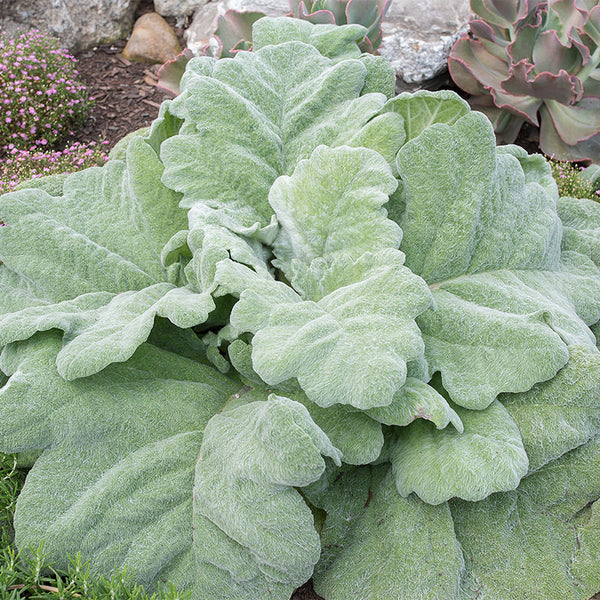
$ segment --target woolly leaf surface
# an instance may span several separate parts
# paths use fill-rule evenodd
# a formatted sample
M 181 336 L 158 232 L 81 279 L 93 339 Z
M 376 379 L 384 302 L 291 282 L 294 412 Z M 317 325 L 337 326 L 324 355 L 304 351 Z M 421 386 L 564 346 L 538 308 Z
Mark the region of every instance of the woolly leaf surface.
M 599 443 L 597 438 L 584 446 L 567 454 L 524 479 L 516 491 L 496 494 L 476 503 L 455 500 L 450 503 L 456 534 L 464 553 L 468 574 L 465 580 L 464 597 L 469 599 L 481 596 L 506 600 L 553 600 L 558 597 L 570 600 L 585 600 L 595 593 L 600 585 L 600 570 L 598 566 L 599 538 L 598 499 L 600 495 Z
M 425 504 L 413 495 L 405 499 L 398 494 L 388 464 L 375 468 L 343 469 L 323 492 L 308 495 L 311 501 L 327 512 L 322 532 L 323 555 L 315 570 L 314 583 L 316 592 L 329 600 L 344 600 L 355 597 L 373 600 L 384 598 L 396 598 L 400 600 L 430 599 L 443 600 L 458 599 L 460 578 L 463 567 L 462 553 L 454 535 L 452 519 L 447 504 L 436 506 Z
M 464 426 L 464 433 L 453 428 L 437 429 L 425 421 L 419 420 L 398 432 L 398 440 L 392 452 L 392 464 L 397 488 L 402 497 L 414 492 L 428 504 L 439 504 L 454 497 L 458 497 L 473 501 L 481 500 L 496 491 L 508 491 L 516 488 L 528 469 L 528 461 L 518 427 L 501 404 L 496 401 L 484 410 L 474 411 L 456 407 L 456 411 Z
M 308 160 L 300 161 L 291 177 L 283 176 L 276 180 L 269 194 L 269 202 L 275 211 L 280 227 L 279 233 L 273 245 L 279 267 L 289 276 L 291 260 L 308 265 L 317 257 L 327 261 L 343 255 L 356 259 L 368 251 L 374 252 L 384 248 L 396 248 L 400 245 L 401 232 L 397 224 L 387 218 L 387 214 L 383 206 L 397 185 L 388 165 L 377 152 L 364 149 L 339 148 L 331 149 L 321 146 L 316 149 Z
M 600 433 L 600 354 L 593 352 L 588 348 L 573 345 L 569 347 L 570 356 L 568 362 L 552 380 L 535 385 L 530 391 L 519 394 L 504 394 L 498 397 L 519 428 L 530 463 L 530 470 L 536 470 L 567 452 L 583 444 Z
M 323 408 L 307 399 L 305 394 L 301 392 L 295 392 L 289 395 L 295 400 L 305 405 L 313 420 L 324 432 L 335 447 L 341 452 L 343 463 L 358 465 L 371 463 L 379 457 L 384 443 L 384 439 L 381 424 L 363 412 L 344 405 L 334 405 L 327 408 Z
M 445 398 L 431 386 L 414 377 L 407 377 L 406 382 L 399 391 L 395 394 L 391 404 L 387 406 L 369 409 L 365 412 L 372 418 L 386 425 L 405 427 L 417 419 L 422 419 L 433 422 L 438 429 L 443 429 L 451 423 L 458 432 L 462 433 L 464 428 L 461 419 L 455 410 L 450 406 Z
M 185 121 L 179 134 L 168 139 L 161 145 L 161 159 L 165 165 L 163 180 L 169 187 L 184 194 L 183 205 L 189 207 L 201 203 L 224 212 L 244 227 L 267 226 L 273 213 L 268 203 L 269 188 L 279 175 L 291 173 L 298 161 L 309 156 L 318 145 L 338 146 L 348 143 L 384 105 L 385 95 L 376 93 L 360 96 L 368 72 L 361 61 L 352 59 L 335 64 L 312 46 L 299 42 L 289 42 L 275 46 L 266 46 L 254 52 L 241 52 L 233 59 L 222 59 L 200 75 L 190 71 L 182 81 L 184 92 L 171 103 L 170 112 Z
M 318 479 L 326 468 L 322 455 L 330 456 L 339 464 L 340 455 L 325 435 L 313 422 L 304 406 L 286 398 L 272 395 L 265 401 L 258 401 L 227 410 L 213 418 L 205 429 L 200 458 L 196 468 L 194 491 L 194 535 L 212 540 L 199 551 L 202 559 L 232 573 L 234 579 L 245 580 L 261 576 L 288 587 L 287 595 L 309 578 L 320 553 L 320 545 L 310 509 L 293 486 L 304 486 Z M 215 527 L 227 536 L 214 536 Z
M 434 124 L 403 146 L 398 155 L 398 167 L 402 181 L 402 214 L 397 217 L 404 234 L 401 248 L 407 254 L 407 266 L 429 283 L 434 295 L 434 308 L 417 318 L 423 334 L 430 371 L 441 371 L 444 386 L 454 401 L 468 408 L 484 408 L 501 392 L 522 392 L 539 382 L 552 378 L 568 359 L 567 344 L 572 343 L 591 344 L 592 338 L 587 326 L 598 318 L 598 303 L 592 299 L 585 300 L 575 281 L 585 281 L 586 290 L 597 289 L 597 276 L 582 261 L 567 253 L 561 257 L 561 222 L 557 214 L 555 189 L 548 181 L 547 168 L 534 158 L 529 159 L 511 147 L 496 150 L 491 124 L 481 115 L 471 113 L 450 124 Z
M 118 295 L 97 312 L 92 322 L 82 329 L 80 333 L 65 345 L 57 357 L 58 372 L 66 379 L 73 379 L 94 374 L 113 362 L 122 362 L 131 357 L 139 345 L 147 340 L 157 316 L 169 319 L 172 323 L 181 328 L 189 328 L 206 321 L 210 312 L 216 307 L 209 294 L 197 294 L 186 288 L 178 288 L 167 283 L 153 285 L 138 292 L 127 292 Z
M 12 376 L 0 393 L 0 410 L 6 426 L 3 451 L 46 448 L 31 471 L 19 501 L 19 516 L 15 524 L 19 546 L 38 545 L 42 539 L 52 562 L 65 568 L 68 554 L 82 553 L 94 572 L 105 573 L 125 565 L 136 580 L 152 589 L 165 578 L 191 592 L 193 598 L 288 598 L 294 588 L 309 577 L 321 549 L 310 511 L 292 485 L 302 485 L 319 477 L 324 467 L 321 451 L 339 460 L 337 451 L 301 405 L 286 399 L 258 402 L 225 412 L 213 422 L 211 417 L 225 407 L 238 385 L 210 368 L 144 344 L 128 362 L 109 367 L 99 374 L 73 383 L 60 379 L 52 362 L 61 341 L 50 332 L 7 347 L 2 356 L 2 368 Z M 34 414 L 38 417 L 23 430 L 23 415 Z M 203 430 L 207 442 L 201 447 Z
M 150 584 L 178 558 L 174 548 L 191 543 L 191 491 L 193 483 L 193 469 L 200 445 L 199 434 L 213 414 L 219 410 L 238 385 L 205 366 L 146 344 L 126 363 L 109 367 L 99 374 L 83 380 L 66 382 L 57 374 L 54 359 L 62 344 L 56 333 L 45 333 L 6 347 L 2 355 L 2 369 L 11 377 L 0 393 L 0 407 L 3 425 L 2 451 L 45 449 L 28 476 L 26 486 L 19 498 L 19 516 L 14 524 L 19 546 L 38 545 L 43 539 L 51 560 L 59 568 L 67 568 L 67 556 L 79 552 L 93 562 L 93 571 L 105 573 L 126 564 L 142 583 Z M 183 526 L 180 510 L 188 509 L 187 526 Z M 182 490 L 182 481 L 186 482 L 187 492 Z M 186 464 L 186 455 L 193 460 Z
M 596 265 L 600 267 L 600 204 L 585 199 L 565 198 L 560 199 L 558 206 L 559 215 L 564 225 L 563 242 L 563 249 L 571 250 L 588 256 Z
M 254 369 L 267 384 L 274 385 L 295 377 L 310 400 L 324 407 L 336 404 L 349 404 L 362 409 L 389 404 L 393 395 L 404 383 L 407 371 L 406 362 L 422 357 L 422 342 L 413 318 L 429 306 L 429 293 L 422 281 L 402 266 L 404 256 L 393 249 L 366 256 L 361 279 L 339 288 L 316 302 L 292 298 L 286 301 L 279 291 L 282 284 L 255 276 L 247 269 L 246 274 L 256 279 L 255 289 L 245 289 L 232 312 L 231 322 L 240 331 L 255 333 L 252 343 L 252 358 Z M 271 297 L 254 290 L 269 288 Z M 226 279 L 239 282 L 242 278 L 229 275 Z M 225 279 L 225 264 L 221 263 L 221 276 Z
M 414 93 L 403 93 L 388 101 L 382 109 L 382 113 L 391 112 L 402 115 L 406 134 L 406 141 L 416 138 L 426 129 L 436 123 L 444 123 L 450 125 L 466 114 L 470 112 L 468 104 L 456 94 L 445 90 L 434 92 L 420 90 Z
M 132 138 L 124 152 L 126 161 L 111 160 L 102 168 L 92 168 L 69 176 L 65 181 L 62 197 L 51 197 L 42 190 L 28 190 L 4 196 L 1 209 L 6 225 L 0 234 L 0 252 L 3 262 L 4 289 L 17 297 L 21 306 L 7 306 L 2 321 L 2 344 L 28 338 L 36 332 L 56 328 L 64 331 L 66 346 L 62 357 L 69 367 L 61 366 L 61 371 L 70 378 L 84 376 L 98 371 L 114 360 L 125 361 L 148 336 L 156 315 L 171 318 L 176 325 L 188 327 L 204 322 L 214 305 L 210 297 L 194 294 L 188 289 L 177 289 L 174 284 L 182 282 L 179 263 L 163 269 L 160 259 L 163 246 L 176 231 L 185 226 L 185 212 L 178 207 L 179 195 L 164 187 L 160 181 L 162 166 L 148 139 L 138 136 Z M 160 135 L 174 132 L 174 124 L 161 133 L 159 125 L 167 119 L 166 109 L 149 134 L 156 144 Z M 23 235 L 29 240 L 24 250 L 21 246 Z
M 275 45 L 293 41 L 300 41 L 315 47 L 323 55 L 336 61 L 359 58 L 361 54 L 358 45 L 366 35 L 367 31 L 365 27 L 356 24 L 340 26 L 321 24 L 314 25 L 304 20 L 282 17 L 278 18 L 262 18 L 253 25 L 252 32 L 253 51 L 269 45 Z

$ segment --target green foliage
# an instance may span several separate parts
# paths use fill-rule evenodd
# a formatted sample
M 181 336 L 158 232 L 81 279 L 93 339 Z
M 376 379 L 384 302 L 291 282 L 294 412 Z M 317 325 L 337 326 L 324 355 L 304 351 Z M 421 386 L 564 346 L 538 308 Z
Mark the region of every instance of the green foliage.
M 0 194 L 12 191 L 20 184 L 29 180 L 45 177 L 55 176 L 53 180 L 58 181 L 63 179 L 64 175 L 90 167 L 102 165 L 108 158 L 101 145 L 92 142 L 88 144 L 77 143 L 58 151 L 38 151 L 18 150 L 10 151 L 0 162 Z M 29 181 L 28 186 L 33 186 L 36 184 Z
M 29 598 L 40 600 L 71 600 L 82 597 L 92 600 L 173 600 L 186 600 L 190 595 L 179 591 L 171 584 L 160 584 L 157 592 L 150 595 L 141 587 L 132 582 L 125 569 L 114 573 L 107 577 L 91 576 L 89 563 L 83 563 L 79 555 L 70 560 L 68 570 L 60 575 L 54 572 L 42 545 L 25 553 L 17 552 L 3 541 L 0 550 L 0 600 L 19 600 Z
M 8 542 L 12 536 L 12 523 L 16 501 L 24 480 L 24 473 L 17 468 L 17 459 L 16 455 L 0 454 L 0 533 L 2 537 L 2 545 Z
M 547 161 L 515 146 L 496 147 L 492 124 L 454 94 L 423 92 L 393 97 L 394 74 L 381 58 L 361 56 L 354 27 L 333 29 L 294 20 L 262 20 L 255 24 L 256 47 L 231 59 L 192 58 L 181 80 L 181 95 L 165 103 L 151 128 L 124 141 L 106 164 L 3 196 L 0 202 L 0 285 L 1 451 L 36 453 L 15 514 L 16 544 L 26 556 L 43 541 L 49 560 L 64 573 L 77 553 L 90 562 L 90 573 L 107 577 L 126 568 L 135 583 L 153 592 L 166 580 L 195 600 L 285 600 L 313 574 L 316 590 L 327 599 L 473 600 L 479 595 L 510 600 L 586 599 L 599 589 L 600 416 L 598 326 L 600 322 L 600 205 L 585 199 L 560 198 Z
M 91 108 L 91 101 L 83 84 L 79 79 L 74 57 L 60 47 L 59 41 L 48 34 L 33 30 L 14 37 L 4 33 L 0 33 L 0 104 L 2 111 L 0 122 L 0 152 L 5 153 L 14 148 L 32 150 L 38 147 L 51 146 L 85 121 Z
M 471 33 L 459 39 L 453 47 L 449 59 L 449 69 L 454 82 L 471 95 L 471 105 L 486 114 L 494 124 L 499 143 L 513 142 L 525 121 L 540 128 L 540 147 L 545 154 L 560 160 L 600 160 L 599 78 L 600 72 L 600 7 L 597 2 L 549 0 L 471 0 L 471 8 L 475 15 L 471 22 Z
M 583 169 L 574 164 L 562 162 L 554 160 L 549 161 L 552 170 L 552 174 L 557 184 L 561 196 L 577 198 L 586 198 L 598 201 L 600 200 L 600 189 L 598 189 L 598 185 L 586 177 L 586 169 Z

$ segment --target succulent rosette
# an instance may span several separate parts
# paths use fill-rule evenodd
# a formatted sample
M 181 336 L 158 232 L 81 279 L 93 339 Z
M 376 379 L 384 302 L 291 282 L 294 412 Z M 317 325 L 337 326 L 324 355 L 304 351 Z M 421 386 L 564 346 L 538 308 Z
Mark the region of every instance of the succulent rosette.
M 317 44 L 325 55 L 337 56 L 338 51 L 336 42 L 329 50 L 326 45 L 334 40 L 336 35 L 330 36 L 328 32 L 334 31 L 338 25 L 355 24 L 355 29 L 347 28 L 345 35 L 348 40 L 354 40 L 357 30 L 363 37 L 357 45 L 363 52 L 374 53 L 381 43 L 382 35 L 381 24 L 391 0 L 322 0 L 306 3 L 302 1 L 290 0 L 290 16 L 315 24 L 328 25 L 329 29 L 323 28 L 319 33 L 321 41 L 312 38 L 312 43 Z M 259 11 L 239 11 L 231 9 L 218 17 L 217 26 L 209 42 L 203 49 L 204 55 L 220 58 L 232 58 L 240 51 L 250 50 L 253 44 L 252 31 L 255 22 L 266 15 Z M 192 56 L 191 50 L 186 49 L 175 59 L 164 64 L 159 71 L 159 80 L 158 85 L 176 94 L 180 92 L 179 83 L 187 64 Z M 303 27 L 302 32 L 305 39 L 311 37 L 311 27 Z
M 388 8 L 391 0 L 318 0 L 314 1 L 296 0 L 290 0 L 291 16 L 303 19 L 315 24 L 330 24 L 334 25 L 359 24 L 367 27 L 367 33 L 365 38 L 360 44 L 361 49 L 366 52 L 375 52 L 381 44 L 382 36 L 381 24 Z
M 454 82 L 471 95 L 471 106 L 485 113 L 493 123 L 500 143 L 513 142 L 525 122 L 540 127 L 540 147 L 545 154 L 561 160 L 600 160 L 600 7 L 597 2 L 586 0 L 562 0 L 546 1 L 524 0 L 472 0 L 471 7 L 476 16 L 470 23 L 470 34 L 460 38 L 453 47 L 449 59 L 449 69 Z
M 349 24 L 363 25 L 367 29 L 364 39 L 358 44 L 362 51 L 371 53 L 375 52 L 381 43 L 382 37 L 381 24 L 391 0 L 320 0 L 314 1 L 290 0 L 290 16 L 316 24 L 320 24 L 337 26 Z M 235 10 L 229 10 L 219 17 L 214 36 L 216 47 L 209 44 L 204 51 L 210 55 L 220 57 L 232 57 L 240 50 L 249 50 L 252 46 L 252 26 L 259 18 L 264 17 L 264 13 L 253 11 L 243 12 Z
M 106 164 L 65 177 L 46 179 L 0 198 L 0 346 L 0 451 L 36 453 L 15 512 L 16 543 L 24 549 L 41 544 L 58 569 L 79 552 L 95 574 L 125 567 L 135 581 L 152 591 L 167 580 L 196 600 L 287 600 L 309 577 L 325 600 L 501 600 L 585 600 L 600 589 L 600 349 L 600 204 L 559 196 L 547 162 L 513 145 L 497 147 L 491 122 L 451 91 L 394 95 L 394 72 L 385 58 L 360 53 L 366 28 L 308 23 L 297 19 L 260 19 L 253 27 L 254 48 L 231 59 L 192 58 L 181 80 L 181 95 L 165 103 L 151 129 L 123 140 Z

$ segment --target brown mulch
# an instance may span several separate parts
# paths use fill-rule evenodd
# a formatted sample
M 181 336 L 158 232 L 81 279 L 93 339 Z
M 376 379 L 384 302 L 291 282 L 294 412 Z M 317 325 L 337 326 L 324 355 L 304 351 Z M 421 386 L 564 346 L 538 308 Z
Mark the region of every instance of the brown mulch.
M 109 141 L 107 148 L 112 148 L 114 144 L 130 132 L 149 125 L 156 118 L 161 104 L 165 99 L 174 97 L 170 93 L 156 86 L 158 65 L 136 63 L 129 61 L 121 56 L 125 41 L 117 41 L 112 44 L 80 52 L 76 56 L 78 63 L 77 68 L 95 103 L 90 115 L 83 127 L 76 133 L 74 141 L 85 143 L 92 141 Z
M 83 143 L 94 141 L 107 141 L 106 149 L 110 149 L 127 134 L 150 124 L 156 117 L 161 104 L 166 99 L 172 98 L 173 94 L 156 86 L 159 65 L 132 62 L 122 57 L 121 53 L 127 40 L 120 40 L 107 45 L 81 51 L 75 54 L 79 73 L 95 103 L 88 120 L 70 141 L 77 141 Z M 142 0 L 137 10 L 136 18 L 153 10 L 153 0 Z M 166 18 L 167 22 L 173 27 L 183 48 L 183 29 L 177 27 L 174 19 Z

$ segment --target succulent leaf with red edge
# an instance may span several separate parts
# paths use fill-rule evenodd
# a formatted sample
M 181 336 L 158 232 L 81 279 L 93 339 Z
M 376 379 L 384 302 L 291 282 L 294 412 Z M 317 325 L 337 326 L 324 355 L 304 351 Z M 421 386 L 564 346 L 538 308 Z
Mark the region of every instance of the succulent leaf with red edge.
M 562 160 L 600 160 L 600 2 L 588 0 L 471 0 L 471 9 L 477 15 L 470 23 L 471 32 L 456 41 L 449 58 L 449 71 L 456 84 L 471 95 L 470 104 L 487 115 L 494 125 L 500 143 L 512 143 L 525 121 L 540 128 L 540 147 L 544 153 Z
M 190 49 L 186 48 L 172 60 L 168 61 L 159 68 L 158 75 L 158 79 L 157 86 L 167 90 L 176 95 L 180 94 L 180 81 L 188 63 L 194 55 Z
M 218 42 L 218 49 L 213 49 L 209 43 L 204 50 L 204 53 L 220 58 L 232 58 L 241 50 L 250 50 L 252 46 L 252 27 L 255 22 L 266 15 L 259 11 L 242 12 L 234 10 L 229 10 L 218 18 L 217 27 L 212 38 Z
M 367 27 L 368 31 L 366 36 L 360 47 L 363 51 L 373 53 L 380 46 L 382 38 L 381 23 L 389 6 L 391 0 L 318 0 L 314 1 L 296 0 L 290 0 L 291 11 L 290 16 L 306 20 L 314 24 L 333 24 L 337 25 L 350 24 L 359 24 Z

